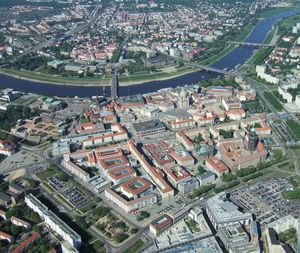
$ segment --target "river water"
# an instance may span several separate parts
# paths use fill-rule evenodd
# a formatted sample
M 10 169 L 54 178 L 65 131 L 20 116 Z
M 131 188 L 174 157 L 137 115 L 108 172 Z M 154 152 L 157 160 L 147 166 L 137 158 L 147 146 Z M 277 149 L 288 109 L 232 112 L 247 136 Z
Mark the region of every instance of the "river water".
M 93 87 L 67 86 L 50 84 L 28 81 L 15 78 L 4 75 L 0 75 L 0 87 L 5 88 L 9 87 L 20 91 L 46 94 L 52 96 L 70 96 L 89 97 L 97 95 L 102 95 L 103 91 L 103 87 Z M 159 81 L 154 81 L 123 87 L 119 87 L 119 96 L 125 96 L 137 94 L 142 94 L 155 91 L 162 88 L 182 86 L 189 84 L 197 83 L 202 80 L 212 78 L 218 75 L 215 73 L 204 71 L 199 71 L 191 73 L 185 75 L 167 80 Z M 262 43 L 274 24 L 283 18 L 300 13 L 300 10 L 294 10 L 283 12 L 259 21 L 256 26 L 248 37 L 244 42 Z M 244 63 L 253 55 L 255 48 L 246 46 L 241 46 L 236 48 L 213 65 L 213 66 L 217 68 L 230 70 Z M 110 94 L 110 89 L 107 86 L 106 93 Z M 102 83 L 100 79 L 98 83 Z

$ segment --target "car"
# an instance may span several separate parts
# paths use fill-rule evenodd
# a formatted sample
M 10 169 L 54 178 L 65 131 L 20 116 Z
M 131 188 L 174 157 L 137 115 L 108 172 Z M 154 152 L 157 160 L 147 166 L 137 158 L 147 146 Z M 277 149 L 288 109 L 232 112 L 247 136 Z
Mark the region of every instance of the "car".
M 131 214 L 136 214 L 140 212 L 140 210 L 138 209 L 134 209 L 136 210 L 132 210 L 128 213 Z

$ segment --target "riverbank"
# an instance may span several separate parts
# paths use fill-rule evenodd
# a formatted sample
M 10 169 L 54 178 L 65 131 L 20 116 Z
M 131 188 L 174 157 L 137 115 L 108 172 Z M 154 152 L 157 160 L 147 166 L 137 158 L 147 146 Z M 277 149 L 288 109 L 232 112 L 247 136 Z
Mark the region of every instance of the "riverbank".
M 12 77 L 16 79 L 24 80 L 34 82 L 48 84 L 52 84 L 64 86 L 84 86 L 88 87 L 99 86 L 110 86 L 111 82 L 111 77 L 96 77 L 90 78 L 66 77 L 51 75 L 45 73 L 23 70 L 5 69 L 0 70 L 0 74 Z M 191 67 L 187 66 L 185 67 L 179 68 L 174 71 L 168 72 L 158 72 L 146 74 L 128 76 L 121 76 L 118 78 L 119 82 L 119 86 L 130 86 L 152 81 L 162 81 L 172 79 L 180 76 L 198 71 L 198 69 Z

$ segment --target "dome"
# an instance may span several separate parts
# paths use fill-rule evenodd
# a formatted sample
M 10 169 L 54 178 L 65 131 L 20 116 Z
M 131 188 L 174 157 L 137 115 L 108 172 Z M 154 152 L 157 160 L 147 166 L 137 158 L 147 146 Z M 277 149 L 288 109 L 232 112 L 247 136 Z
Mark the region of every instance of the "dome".
M 207 155 L 212 153 L 214 149 L 213 147 L 207 144 L 203 144 L 205 145 L 201 145 L 197 150 L 197 151 L 199 154 L 200 155 Z

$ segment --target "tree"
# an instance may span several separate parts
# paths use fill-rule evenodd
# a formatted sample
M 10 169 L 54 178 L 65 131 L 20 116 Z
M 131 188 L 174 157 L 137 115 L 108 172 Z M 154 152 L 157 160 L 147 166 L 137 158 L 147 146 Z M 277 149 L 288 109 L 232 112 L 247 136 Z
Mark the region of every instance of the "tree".
M 21 229 L 19 227 L 12 225 L 10 227 L 10 232 L 14 235 L 18 235 L 21 231 Z
M 178 67 L 183 67 L 184 66 L 184 62 L 183 61 L 179 61 L 178 63 Z
M 134 234 L 138 233 L 139 229 L 137 228 L 131 228 L 130 233 L 130 234 Z
M 7 211 L 6 215 L 8 219 L 9 218 L 13 216 L 17 217 L 21 217 L 23 213 L 23 210 L 19 207 L 21 206 L 15 206 L 11 208 Z
M 198 166 L 197 170 L 198 168 L 198 171 L 199 175 L 204 174 L 206 171 L 204 167 L 200 165 L 201 166 Z
M 236 179 L 237 178 L 236 175 L 232 174 L 233 173 L 230 173 L 223 175 L 222 180 L 224 182 L 229 182 Z
M 120 243 L 127 239 L 129 236 L 126 234 L 123 233 L 115 235 L 113 239 L 118 243 Z
M 94 213 L 100 217 L 100 218 L 105 216 L 110 213 L 110 208 L 106 207 L 105 207 L 99 206 L 101 207 L 97 207 L 94 212 L 96 212 Z

